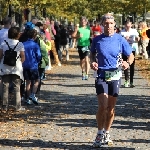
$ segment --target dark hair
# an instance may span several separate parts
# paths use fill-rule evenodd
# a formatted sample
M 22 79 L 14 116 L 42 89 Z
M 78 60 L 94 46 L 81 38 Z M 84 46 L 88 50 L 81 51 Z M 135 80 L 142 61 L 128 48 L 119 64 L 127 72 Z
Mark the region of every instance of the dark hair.
M 125 24 L 131 23 L 133 22 L 129 19 L 128 18 L 125 22 Z
M 36 37 L 37 35 L 37 31 L 34 29 L 32 29 L 27 32 L 28 38 L 32 39 Z
M 11 27 L 8 31 L 8 38 L 13 39 L 17 39 L 19 35 L 20 31 L 20 28 L 18 27 Z
M 40 27 L 44 25 L 40 22 L 38 22 L 34 25 Z
M 10 17 L 6 17 L 5 19 L 4 17 L 2 21 L 4 25 L 12 24 L 11 23 L 12 19 Z

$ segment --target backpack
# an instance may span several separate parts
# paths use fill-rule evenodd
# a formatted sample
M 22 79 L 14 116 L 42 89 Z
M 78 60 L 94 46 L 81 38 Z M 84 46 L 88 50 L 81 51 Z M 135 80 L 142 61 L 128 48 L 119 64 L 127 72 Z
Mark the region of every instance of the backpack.
M 68 38 L 69 34 L 67 30 L 65 29 L 61 29 L 60 32 L 60 44 L 62 45 L 66 45 L 68 42 Z
M 10 66 L 16 66 L 16 62 L 18 58 L 17 56 L 17 52 L 13 50 L 17 49 L 16 48 L 19 42 L 18 42 L 14 48 L 13 49 L 11 48 L 10 47 L 7 41 L 5 40 L 4 40 L 7 45 L 9 49 L 10 50 L 7 50 L 5 51 L 4 56 L 3 64 Z

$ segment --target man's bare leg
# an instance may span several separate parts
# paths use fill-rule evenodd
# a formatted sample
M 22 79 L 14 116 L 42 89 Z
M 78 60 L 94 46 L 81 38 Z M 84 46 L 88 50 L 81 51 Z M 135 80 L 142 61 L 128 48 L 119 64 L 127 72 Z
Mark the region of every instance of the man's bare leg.
M 108 102 L 107 113 L 105 125 L 104 129 L 107 131 L 109 131 L 114 119 L 115 112 L 115 108 L 117 97 L 109 96 L 108 97 Z
M 85 72 L 85 59 L 80 59 L 80 66 L 82 70 L 82 72 Z
M 105 93 L 103 93 L 97 96 L 98 98 L 98 110 L 96 116 L 97 123 L 98 127 L 98 130 L 103 130 L 106 118 L 107 109 L 108 105 L 107 107 L 108 95 Z
M 31 93 L 31 87 L 30 89 L 31 85 L 31 81 L 30 80 L 26 80 L 26 89 L 27 97 L 28 99 Z
M 39 84 L 39 80 L 35 80 L 32 91 L 34 95 L 37 91 L 38 86 Z
M 90 66 L 89 61 L 89 57 L 87 55 L 85 58 L 85 71 L 87 76 L 89 74 Z

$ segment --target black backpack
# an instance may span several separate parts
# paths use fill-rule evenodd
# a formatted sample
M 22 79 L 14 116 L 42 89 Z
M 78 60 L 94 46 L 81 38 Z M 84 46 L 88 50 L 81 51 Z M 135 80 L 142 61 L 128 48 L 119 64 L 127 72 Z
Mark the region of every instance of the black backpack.
M 69 35 L 68 31 L 65 29 L 61 29 L 60 32 L 60 43 L 61 45 L 65 45 L 69 42 L 67 40 L 69 36 Z
M 17 56 L 17 52 L 15 51 L 14 51 L 17 46 L 19 42 L 18 42 L 14 48 L 13 49 L 11 48 L 10 47 L 7 41 L 5 40 L 4 40 L 7 45 L 9 49 L 10 50 L 6 50 L 4 54 L 4 57 L 3 64 L 10 66 L 16 66 L 16 62 L 18 58 Z

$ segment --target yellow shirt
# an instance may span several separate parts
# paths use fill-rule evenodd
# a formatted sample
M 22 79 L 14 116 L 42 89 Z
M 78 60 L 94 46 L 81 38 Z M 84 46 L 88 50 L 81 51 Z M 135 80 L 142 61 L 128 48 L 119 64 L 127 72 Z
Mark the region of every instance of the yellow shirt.
M 51 50 L 51 42 L 47 40 L 45 43 L 46 44 L 46 48 L 47 52 Z

